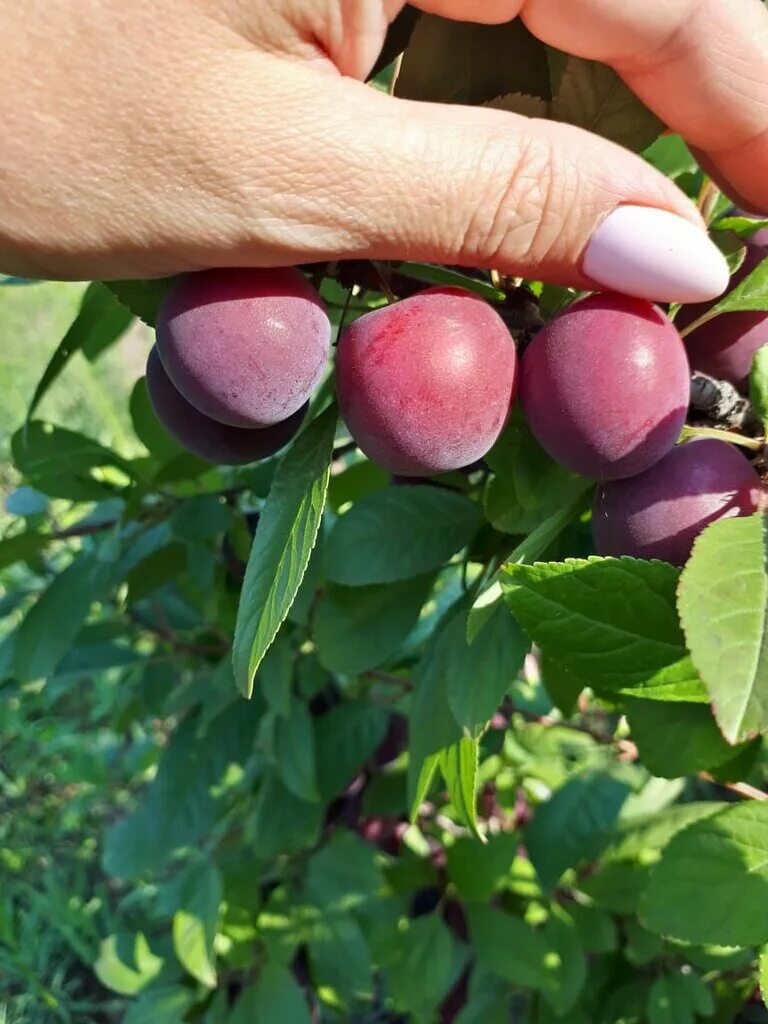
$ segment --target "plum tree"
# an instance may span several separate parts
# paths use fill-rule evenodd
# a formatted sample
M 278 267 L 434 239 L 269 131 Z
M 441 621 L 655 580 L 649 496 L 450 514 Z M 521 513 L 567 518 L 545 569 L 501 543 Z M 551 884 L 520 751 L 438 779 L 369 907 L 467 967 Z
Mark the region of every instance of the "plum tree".
M 690 441 L 674 448 L 660 461 L 643 473 L 631 478 L 598 485 L 593 506 L 593 533 L 596 549 L 600 555 L 626 555 L 642 558 L 655 558 L 680 565 L 687 560 L 696 536 L 708 525 L 718 519 L 752 514 L 759 506 L 762 488 L 760 478 L 747 460 L 734 446 L 717 439 L 704 438 Z
M 768 343 L 768 311 L 741 311 L 721 314 L 690 333 L 684 340 L 691 365 L 694 369 L 728 381 L 745 391 L 754 355 L 762 345 Z M 744 263 L 732 278 L 731 287 L 736 286 L 764 260 L 768 258 L 768 250 L 750 243 Z M 681 329 L 693 323 L 712 308 L 713 303 L 686 305 L 679 313 L 676 322 Z
M 161 363 L 157 350 L 153 347 L 149 356 L 146 369 L 146 385 L 151 404 L 158 418 L 168 432 L 180 445 L 201 458 L 218 464 L 237 465 L 247 464 L 270 456 L 287 444 L 300 428 L 306 410 L 306 406 L 283 422 L 267 428 L 251 429 L 228 426 L 210 418 L 192 406 L 174 386 Z
M 685 350 L 677 331 L 660 309 L 644 301 L 614 294 L 597 294 L 568 307 L 536 335 L 522 358 L 520 397 L 525 418 L 541 446 L 557 461 L 575 473 L 606 480 L 627 477 L 642 471 L 660 459 L 674 444 L 684 423 L 690 395 L 690 375 Z
M 493 446 L 507 421 L 516 386 L 517 360 L 514 343 L 503 320 L 487 302 L 458 288 L 433 288 L 397 303 L 368 313 L 348 327 L 339 342 L 337 358 L 337 385 L 341 413 L 356 443 L 371 460 L 399 476 L 424 476 L 458 469 L 478 461 Z
M 160 310 L 157 325 L 157 351 L 173 384 L 194 407 L 214 420 L 236 427 L 259 428 L 283 422 L 303 406 L 321 379 L 330 352 L 331 326 L 319 295 L 297 269 L 220 269 L 188 274 L 172 287 Z

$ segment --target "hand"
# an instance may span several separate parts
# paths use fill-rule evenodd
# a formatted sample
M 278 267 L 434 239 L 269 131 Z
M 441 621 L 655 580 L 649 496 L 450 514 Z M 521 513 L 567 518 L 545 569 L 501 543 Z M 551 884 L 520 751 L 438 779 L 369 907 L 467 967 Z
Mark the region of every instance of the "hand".
M 497 268 L 505 272 L 583 287 L 615 288 L 659 300 L 708 298 L 725 288 L 725 269 L 691 203 L 672 183 L 640 158 L 581 129 L 497 111 L 406 102 L 388 97 L 361 83 L 378 55 L 388 24 L 404 5 L 396 0 L 130 0 L 0 1 L 3 46 L 0 89 L 6 100 L 0 158 L 0 270 L 21 275 L 69 278 L 147 277 L 212 266 L 292 264 L 334 258 L 405 258 Z M 546 43 L 610 64 L 670 128 L 683 133 L 737 200 L 755 210 L 768 210 L 768 12 L 760 0 L 659 0 L 484 0 L 422 0 L 422 9 L 459 19 L 482 17 L 500 22 L 518 15 Z

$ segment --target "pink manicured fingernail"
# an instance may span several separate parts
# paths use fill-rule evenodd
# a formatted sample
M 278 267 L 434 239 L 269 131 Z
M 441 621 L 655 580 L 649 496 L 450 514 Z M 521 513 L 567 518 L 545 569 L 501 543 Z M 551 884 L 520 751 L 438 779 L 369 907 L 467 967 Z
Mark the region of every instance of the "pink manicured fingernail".
M 583 272 L 603 288 L 654 301 L 691 303 L 713 299 L 724 292 L 729 283 L 729 271 L 723 255 L 706 234 L 692 223 L 668 211 L 625 204 L 613 210 L 598 227 L 587 246 L 583 259 Z

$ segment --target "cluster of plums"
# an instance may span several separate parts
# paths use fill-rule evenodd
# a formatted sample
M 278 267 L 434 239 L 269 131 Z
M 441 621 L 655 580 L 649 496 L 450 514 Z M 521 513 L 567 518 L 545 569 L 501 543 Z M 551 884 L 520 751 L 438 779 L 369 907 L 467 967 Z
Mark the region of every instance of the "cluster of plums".
M 677 445 L 690 400 L 690 369 L 687 351 L 675 325 L 653 304 L 615 294 L 595 294 L 568 307 L 534 336 L 520 361 L 508 329 L 494 308 L 473 294 L 454 288 L 434 288 L 363 315 L 342 332 L 336 358 L 337 390 L 342 415 L 355 442 L 368 457 L 398 477 L 421 477 L 463 468 L 481 460 L 502 433 L 518 388 L 524 416 L 541 446 L 568 470 L 598 480 L 593 513 L 594 538 L 599 553 L 685 562 L 696 535 L 715 518 L 752 513 L 760 504 L 761 480 L 740 450 L 720 440 L 701 439 Z M 147 387 L 155 413 L 173 437 L 191 452 L 216 463 L 246 464 L 280 450 L 299 431 L 310 396 L 326 372 L 332 329 L 321 299 L 299 270 L 209 270 L 185 276 L 172 288 L 159 313 L 156 344 L 147 364 Z M 692 333 L 687 342 L 694 366 L 743 386 L 756 348 L 768 340 L 768 313 L 735 313 L 722 316 Z M 742 277 L 765 253 L 753 244 Z M 680 319 L 691 324 L 703 310 L 686 307 Z

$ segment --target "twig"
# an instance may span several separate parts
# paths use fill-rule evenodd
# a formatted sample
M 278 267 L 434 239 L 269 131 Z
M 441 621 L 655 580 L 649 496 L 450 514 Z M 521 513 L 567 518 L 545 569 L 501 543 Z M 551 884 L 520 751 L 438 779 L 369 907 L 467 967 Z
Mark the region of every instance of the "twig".
M 744 798 L 759 801 L 768 801 L 768 794 L 761 790 L 745 782 L 720 782 L 707 772 L 702 771 L 698 773 L 698 777 L 705 781 L 733 792 Z

